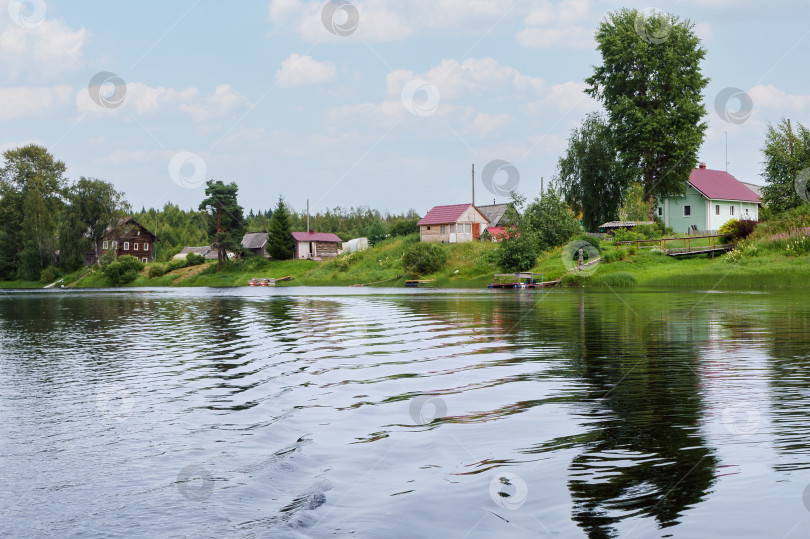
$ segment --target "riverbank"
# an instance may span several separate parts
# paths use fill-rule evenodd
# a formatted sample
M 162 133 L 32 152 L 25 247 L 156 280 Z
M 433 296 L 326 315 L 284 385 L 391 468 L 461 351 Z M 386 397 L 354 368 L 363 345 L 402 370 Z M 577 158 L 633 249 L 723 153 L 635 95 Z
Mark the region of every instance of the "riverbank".
M 810 252 L 800 252 L 762 237 L 742 243 L 733 253 L 713 258 L 704 255 L 683 259 L 675 259 L 659 251 L 616 246 L 606 241 L 601 242 L 601 259 L 593 268 L 580 274 L 569 272 L 563 261 L 562 247 L 542 254 L 532 271 L 543 274 L 546 281 L 561 279 L 563 286 L 588 287 L 643 287 L 705 289 L 733 289 L 810 288 Z M 405 272 L 400 260 L 407 247 L 419 239 L 412 237 L 393 238 L 365 251 L 339 257 L 322 263 L 305 260 L 271 261 L 258 258 L 247 258 L 217 271 L 216 262 L 178 269 L 156 278 L 150 278 L 146 269 L 128 287 L 246 287 L 251 278 L 278 278 L 290 276 L 290 280 L 276 286 L 361 286 L 403 287 L 406 279 L 419 278 L 433 280 L 430 286 L 438 288 L 484 288 L 500 270 L 496 264 L 497 243 L 474 243 L 443 245 L 449 258 L 443 268 L 433 274 L 417 276 Z M 111 286 L 100 271 L 90 271 L 86 268 L 62 277 L 65 286 L 72 288 L 101 288 Z M 0 289 L 33 289 L 44 287 L 44 283 L 33 281 L 0 281 Z

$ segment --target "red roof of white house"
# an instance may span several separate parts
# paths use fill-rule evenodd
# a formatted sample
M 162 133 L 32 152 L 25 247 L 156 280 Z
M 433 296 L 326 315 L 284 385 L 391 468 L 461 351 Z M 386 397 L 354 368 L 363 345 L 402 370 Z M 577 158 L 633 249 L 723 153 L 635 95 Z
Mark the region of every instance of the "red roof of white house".
M 705 164 L 701 163 L 699 168 L 693 170 L 690 175 L 689 183 L 708 199 L 713 199 L 752 202 L 759 203 L 760 199 L 754 192 L 727 172 L 707 169 Z
M 295 241 L 309 241 L 332 242 L 343 242 L 337 235 L 330 233 L 306 232 L 292 232 L 292 235 Z
M 466 203 L 468 204 L 461 204 L 441 206 L 434 206 L 417 224 L 418 226 L 427 225 L 438 225 L 455 223 L 472 204 Z

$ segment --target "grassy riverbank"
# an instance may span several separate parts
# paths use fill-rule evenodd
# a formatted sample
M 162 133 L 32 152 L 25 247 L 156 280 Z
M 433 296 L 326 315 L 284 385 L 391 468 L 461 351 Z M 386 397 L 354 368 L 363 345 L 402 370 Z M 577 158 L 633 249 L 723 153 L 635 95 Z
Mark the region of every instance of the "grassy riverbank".
M 544 274 L 545 281 L 562 279 L 565 286 L 655 287 L 697 289 L 729 289 L 810 288 L 810 238 L 784 237 L 784 230 L 796 230 L 794 221 L 769 223 L 729 254 L 712 258 L 703 255 L 678 260 L 654 249 L 634 249 L 603 241 L 600 246 L 602 259 L 593 270 L 580 274 L 570 273 L 563 263 L 561 247 L 542 254 L 532 271 Z M 366 251 L 344 255 L 324 263 L 303 260 L 269 261 L 258 258 L 248 258 L 228 265 L 220 272 L 214 263 L 178 269 L 156 278 L 149 278 L 146 268 L 128 287 L 231 287 L 246 286 L 251 278 L 291 276 L 291 280 L 277 286 L 342 286 L 359 285 L 401 288 L 407 278 L 434 279 L 432 286 L 439 288 L 484 288 L 499 271 L 495 259 L 497 243 L 473 243 L 442 245 L 448 256 L 445 266 L 433 275 L 407 275 L 400 260 L 408 246 L 418 241 L 418 236 L 391 238 Z M 109 283 L 99 270 L 91 271 L 86 268 L 63 277 L 65 286 L 79 288 L 109 287 Z M 0 288 L 43 288 L 42 282 L 10 281 L 0 283 Z

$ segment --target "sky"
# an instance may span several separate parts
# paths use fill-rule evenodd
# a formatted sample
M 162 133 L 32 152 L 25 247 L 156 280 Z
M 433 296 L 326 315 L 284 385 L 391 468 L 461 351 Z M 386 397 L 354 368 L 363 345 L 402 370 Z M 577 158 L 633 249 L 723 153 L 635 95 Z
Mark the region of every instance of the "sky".
M 810 96 L 810 1 L 684 0 L 656 4 L 602 0 L 335 0 L 328 2 L 289 0 L 216 2 L 209 0 L 146 1 L 127 3 L 80 0 L 0 0 L 0 152 L 29 143 L 41 144 L 65 164 L 71 182 L 82 176 L 105 179 L 124 192 L 135 209 L 173 203 L 195 209 L 204 197 L 205 179 L 237 182 L 242 207 L 258 210 L 274 207 L 280 194 L 296 211 L 304 211 L 308 199 L 313 213 L 327 208 L 367 206 L 396 214 L 412 209 L 423 215 L 434 205 L 470 202 L 473 184 L 471 166 L 475 165 L 475 202 L 481 204 L 503 202 L 512 187 L 532 200 L 553 176 L 572 129 L 600 105 L 583 93 L 586 79 L 600 62 L 593 35 L 606 13 L 623 7 L 664 10 L 691 21 L 707 52 L 702 68 L 711 81 L 704 92 L 708 129 L 699 157 L 710 169 L 727 169 L 742 181 L 762 184 L 762 145 L 768 124 L 788 118 L 809 126 Z

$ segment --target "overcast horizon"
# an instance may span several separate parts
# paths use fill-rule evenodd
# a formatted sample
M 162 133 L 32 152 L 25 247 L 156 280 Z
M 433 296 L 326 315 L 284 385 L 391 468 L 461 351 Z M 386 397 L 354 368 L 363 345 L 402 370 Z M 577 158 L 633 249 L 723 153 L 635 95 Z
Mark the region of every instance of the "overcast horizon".
M 414 209 L 422 216 L 434 205 L 470 202 L 472 163 L 476 169 L 476 203 L 505 202 L 505 182 L 531 199 L 539 193 L 541 176 L 548 186 L 572 129 L 600 105 L 583 93 L 585 79 L 600 62 L 593 35 L 606 12 L 622 8 L 648 8 L 648 3 L 587 0 L 536 1 L 460 0 L 415 0 L 404 4 L 369 0 L 338 4 L 282 0 L 227 5 L 201 1 L 125 5 L 88 2 L 0 0 L 0 60 L 3 71 L 0 89 L 1 151 L 31 143 L 41 144 L 65 164 L 71 181 L 85 175 L 113 182 L 135 209 L 172 203 L 195 209 L 204 196 L 204 179 L 236 181 L 245 211 L 272 208 L 280 193 L 296 211 L 304 211 L 308 198 L 313 213 L 337 206 L 366 206 L 396 214 Z M 728 170 L 741 181 L 762 184 L 762 149 L 767 125 L 787 118 L 809 126 L 810 78 L 801 59 L 809 50 L 810 3 L 775 1 L 683 0 L 655 7 L 692 21 L 707 53 L 702 72 L 712 80 L 704 93 L 709 128 L 698 159 L 713 169 L 726 170 L 726 133 L 728 137 Z M 498 159 L 512 164 L 520 177 L 500 173 L 489 190 L 481 175 L 485 165 Z

